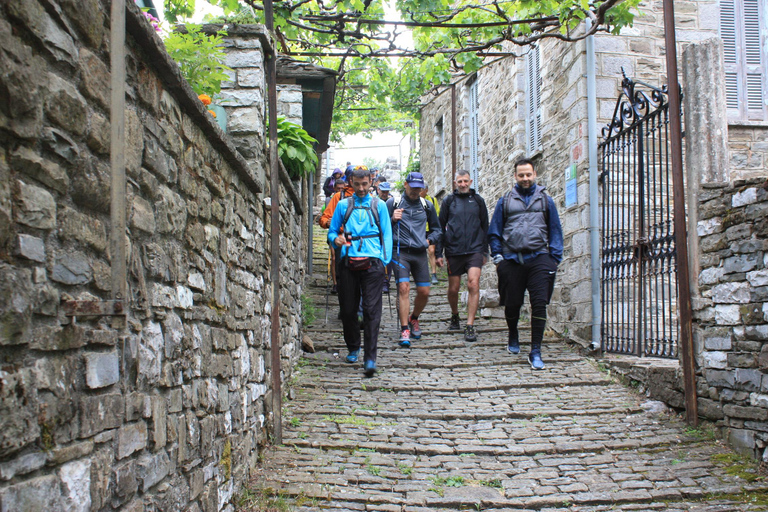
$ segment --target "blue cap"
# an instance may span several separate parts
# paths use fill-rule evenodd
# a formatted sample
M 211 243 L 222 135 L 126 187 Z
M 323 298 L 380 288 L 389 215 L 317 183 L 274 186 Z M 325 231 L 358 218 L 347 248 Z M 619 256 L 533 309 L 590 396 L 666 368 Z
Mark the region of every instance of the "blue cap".
M 390 183 L 386 182 L 381 182 L 383 183 L 380 183 L 378 188 L 382 191 L 389 191 L 391 190 L 391 186 Z
M 412 172 L 407 175 L 405 180 L 411 188 L 424 188 L 425 184 L 424 179 L 422 174 L 417 172 Z

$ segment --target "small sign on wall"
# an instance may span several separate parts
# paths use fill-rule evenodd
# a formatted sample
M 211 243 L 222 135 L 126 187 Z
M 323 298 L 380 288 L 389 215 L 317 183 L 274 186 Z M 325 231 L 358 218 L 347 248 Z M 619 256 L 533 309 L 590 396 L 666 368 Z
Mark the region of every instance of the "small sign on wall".
M 577 167 L 574 162 L 565 168 L 565 207 L 568 208 L 577 204 L 578 200 L 577 187 Z

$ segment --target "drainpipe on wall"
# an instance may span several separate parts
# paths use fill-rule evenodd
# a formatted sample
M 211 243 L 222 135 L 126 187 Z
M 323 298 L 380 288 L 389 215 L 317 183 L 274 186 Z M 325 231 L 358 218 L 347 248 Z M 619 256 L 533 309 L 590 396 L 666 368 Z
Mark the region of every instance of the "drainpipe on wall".
M 596 65 L 594 43 L 594 35 L 590 35 L 586 39 L 587 95 L 588 109 L 588 147 L 589 169 L 589 224 L 591 263 L 591 280 L 592 314 L 591 330 L 592 332 L 590 348 L 595 351 L 601 347 L 600 333 L 601 329 L 600 274 L 599 216 L 598 163 L 597 138 L 596 87 Z M 586 18 L 587 30 L 591 29 L 592 21 Z

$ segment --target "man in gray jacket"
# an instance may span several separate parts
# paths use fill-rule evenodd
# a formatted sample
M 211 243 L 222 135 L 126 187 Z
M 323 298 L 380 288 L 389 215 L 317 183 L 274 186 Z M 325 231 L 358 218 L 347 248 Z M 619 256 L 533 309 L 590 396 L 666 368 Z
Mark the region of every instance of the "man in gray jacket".
M 401 329 L 399 343 L 403 347 L 410 347 L 412 339 L 421 339 L 421 331 L 418 318 L 427 303 L 431 284 L 427 251 L 428 245 L 438 245 L 441 235 L 440 223 L 432 205 L 419 196 L 420 189 L 424 187 L 423 175 L 413 172 L 408 174 L 405 180 L 405 192 L 398 204 L 388 200 L 389 213 L 393 224 L 393 256 L 391 264 L 398 290 L 398 312 Z M 410 284 L 410 275 L 413 275 L 417 291 L 411 315 L 409 298 Z M 429 232 L 426 231 L 429 223 Z
M 478 340 L 474 327 L 474 322 L 479 302 L 479 282 L 482 268 L 487 261 L 488 255 L 487 233 L 489 224 L 487 207 L 482 197 L 471 188 L 472 182 L 469 171 L 459 170 L 456 174 L 454 192 L 443 200 L 440 211 L 439 218 L 443 233 L 441 243 L 437 248 L 437 263 L 442 266 L 442 252 L 445 251 L 449 277 L 447 298 L 452 312 L 449 330 L 461 330 L 458 309 L 458 298 L 462 275 L 467 273 L 468 304 L 467 321 L 464 334 L 465 340 L 472 342 Z

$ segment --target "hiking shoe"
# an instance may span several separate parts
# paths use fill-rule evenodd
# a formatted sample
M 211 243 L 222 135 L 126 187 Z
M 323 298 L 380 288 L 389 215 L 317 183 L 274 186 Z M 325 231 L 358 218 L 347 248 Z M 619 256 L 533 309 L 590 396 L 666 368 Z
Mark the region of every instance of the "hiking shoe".
M 465 328 L 464 333 L 464 337 L 465 341 L 470 342 L 478 341 L 477 340 L 477 335 L 475 331 L 474 327 L 475 326 L 467 324 Z
M 382 288 L 382 293 L 384 293 L 388 294 L 389 292 L 389 283 L 387 282 L 385 282 Z
M 515 339 L 516 340 L 509 340 L 508 343 L 507 349 L 510 354 L 515 355 L 519 354 L 520 352 L 520 348 L 519 341 Z
M 346 361 L 349 363 L 356 363 L 358 360 L 359 354 L 359 350 L 354 350 L 349 352 L 349 353 L 346 357 Z
M 375 361 L 371 360 L 366 360 L 364 364 L 364 373 L 366 377 L 371 377 L 375 374 L 376 370 L 376 365 Z
M 438 284 L 438 280 L 436 275 L 434 272 L 432 275 L 431 282 L 433 285 L 437 285 Z
M 419 323 L 418 319 L 411 318 L 410 316 L 408 324 L 412 337 L 418 340 L 421 337 L 422 333 L 420 329 Z
M 459 330 L 461 329 L 460 322 L 460 318 L 458 313 L 456 314 L 452 314 L 450 320 L 449 330 Z
M 528 357 L 529 364 L 530 364 L 532 369 L 538 370 L 542 370 L 545 366 L 542 360 L 539 352 L 531 352 Z
M 409 348 L 411 345 L 410 341 L 410 337 L 411 333 L 409 329 L 405 329 L 401 331 L 401 333 L 399 343 L 400 346 L 405 348 Z

